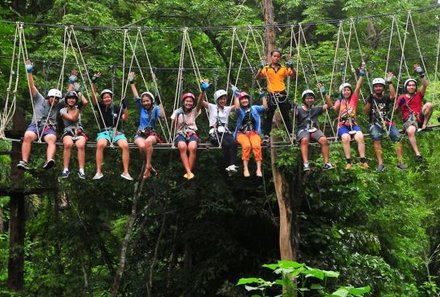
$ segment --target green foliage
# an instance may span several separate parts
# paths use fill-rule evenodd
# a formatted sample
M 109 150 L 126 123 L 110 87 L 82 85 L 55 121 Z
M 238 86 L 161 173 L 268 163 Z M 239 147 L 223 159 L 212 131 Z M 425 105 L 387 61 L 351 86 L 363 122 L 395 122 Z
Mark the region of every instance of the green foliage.
M 281 296 L 297 296 L 299 293 L 302 297 L 310 291 L 315 296 L 315 292 L 321 296 L 363 296 L 371 291 L 369 286 L 356 288 L 349 286 L 342 286 L 332 293 L 327 292 L 326 286 L 328 280 L 339 278 L 339 273 L 334 271 L 328 271 L 309 267 L 303 264 L 293 261 L 281 260 L 273 264 L 265 264 L 262 266 L 268 268 L 281 277 L 275 281 L 268 281 L 261 278 L 241 278 L 236 285 L 243 285 L 247 291 L 260 291 L 262 295 L 251 295 L 254 296 L 268 296 L 265 292 L 275 286 L 280 286 L 283 292 Z M 249 285 L 251 284 L 256 284 L 253 286 Z

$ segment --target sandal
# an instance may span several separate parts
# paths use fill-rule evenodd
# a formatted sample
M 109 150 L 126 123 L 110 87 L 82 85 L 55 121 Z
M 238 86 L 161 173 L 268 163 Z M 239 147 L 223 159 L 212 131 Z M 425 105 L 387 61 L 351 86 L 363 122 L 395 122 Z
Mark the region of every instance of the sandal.
M 153 172 L 154 176 L 157 176 L 158 174 L 154 167 L 152 167 L 151 165 L 147 167 L 146 168 L 143 175 L 143 179 L 147 179 L 151 176 L 151 172 Z

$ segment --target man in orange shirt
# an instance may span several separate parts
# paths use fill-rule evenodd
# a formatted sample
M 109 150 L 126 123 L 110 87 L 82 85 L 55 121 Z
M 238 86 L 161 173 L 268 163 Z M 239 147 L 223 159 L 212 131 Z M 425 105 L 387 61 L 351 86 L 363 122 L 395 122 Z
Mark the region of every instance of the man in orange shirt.
M 297 74 L 293 68 L 293 63 L 291 59 L 287 61 L 286 66 L 280 64 L 281 52 L 278 48 L 271 52 L 271 63 L 267 65 L 261 64 L 256 76 L 257 79 L 266 78 L 268 95 L 268 106 L 269 108 L 266 113 L 266 120 L 263 126 L 263 131 L 264 135 L 263 142 L 268 144 L 270 137 L 270 133 L 272 129 L 272 121 L 276 108 L 279 107 L 284 123 L 289 133 L 292 133 L 292 124 L 290 118 L 290 113 L 291 105 L 288 99 L 288 95 L 286 91 L 286 86 L 284 81 L 287 76 L 293 77 Z

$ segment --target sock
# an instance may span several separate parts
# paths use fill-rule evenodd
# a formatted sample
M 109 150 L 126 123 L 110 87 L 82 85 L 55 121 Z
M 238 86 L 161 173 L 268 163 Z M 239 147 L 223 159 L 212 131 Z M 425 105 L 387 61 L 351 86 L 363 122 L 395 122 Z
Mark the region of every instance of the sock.
M 84 168 L 80 168 L 79 171 L 81 174 L 84 174 Z
M 365 163 L 366 162 L 366 158 L 365 157 L 361 157 L 360 160 L 361 163 Z
M 64 168 L 63 173 L 65 173 L 69 171 L 69 169 L 68 168 Z
M 346 162 L 350 164 L 352 163 L 352 159 L 350 158 L 346 158 Z

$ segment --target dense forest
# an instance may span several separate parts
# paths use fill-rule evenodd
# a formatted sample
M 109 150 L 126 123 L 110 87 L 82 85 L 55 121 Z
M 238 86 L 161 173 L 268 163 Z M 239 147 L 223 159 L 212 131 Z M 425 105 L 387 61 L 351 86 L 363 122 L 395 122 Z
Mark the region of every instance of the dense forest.
M 320 287 L 308 276 L 298 282 L 299 296 L 324 296 L 342 286 L 371 287 L 370 296 L 440 296 L 440 155 L 437 123 L 439 99 L 438 66 L 440 43 L 439 8 L 434 1 L 363 0 L 311 1 L 283 0 L 152 0 L 148 1 L 76 0 L 7 0 L 0 3 L 0 112 L 4 115 L 7 99 L 16 98 L 15 114 L 3 131 L 8 138 L 0 141 L 0 296 L 249 296 L 253 293 L 236 284 L 241 277 L 259 277 L 273 281 L 278 277 L 262 265 L 292 259 L 321 270 L 339 272 L 339 277 L 320 282 Z M 289 98 L 300 105 L 302 91 L 310 87 L 318 93 L 317 82 L 324 84 L 333 98 L 337 97 L 339 84 L 345 81 L 355 84 L 356 74 L 351 71 L 365 61 L 367 75 L 361 92 L 364 99 L 370 93 L 372 77 L 383 77 L 387 70 L 395 72 L 399 93 L 407 77 L 417 77 L 413 65 L 422 64 L 429 84 L 425 100 L 433 103 L 435 111 L 430 123 L 432 131 L 417 134 L 417 141 L 425 161 L 417 163 L 406 136 L 403 140 L 405 171 L 397 170 L 393 144 L 388 138 L 382 141 L 386 171 L 377 173 L 372 140 L 365 138 L 370 169 L 346 170 L 341 142 L 331 141 L 330 158 L 336 170 L 322 172 L 320 146 L 311 146 L 312 171 L 304 174 L 298 145 L 287 145 L 282 126 L 272 132 L 281 144 L 263 149 L 263 177 L 228 176 L 220 149 L 199 149 L 192 181 L 181 178 L 184 173 L 177 149 L 155 149 L 152 161 L 159 175 L 142 180 L 144 159 L 135 148 L 130 150 L 130 173 L 136 179 L 131 182 L 120 178 L 121 154 L 119 149 L 106 148 L 103 169 L 105 177 L 99 181 L 91 180 L 95 170 L 95 148 L 91 146 L 86 149 L 86 180 L 73 175 L 62 180 L 62 145 L 58 149 L 55 168 L 47 171 L 40 169 L 46 158 L 46 145 L 33 144 L 29 171 L 20 171 L 15 167 L 21 156 L 21 143 L 9 139 L 20 139 L 32 117 L 32 107 L 23 59 L 28 58 L 33 61 L 35 82 L 42 94 L 55 86 L 65 90 L 70 70 L 79 68 L 84 89 L 92 73 L 101 72 L 98 89 L 112 88 L 117 102 L 126 96 L 129 100 L 129 120 L 123 127 L 131 143 L 140 118 L 127 88 L 127 75 L 130 68 L 136 72 L 138 89 L 150 89 L 160 96 L 169 119 L 180 93 L 188 91 L 198 94 L 199 77 L 210 79 L 209 101 L 217 88 L 229 88 L 228 82 L 250 92 L 253 101 L 258 102 L 260 87 L 265 82 L 253 79 L 257 67 L 273 46 L 283 50 L 283 64 L 291 54 L 298 76 L 288 82 Z M 281 200 L 290 209 L 288 241 L 292 254 L 287 259 L 280 250 Z M 92 143 L 98 129 L 91 106 L 83 110 L 83 121 Z M 330 138 L 337 114 L 331 112 L 321 120 Z M 203 143 L 208 138 L 208 122 L 203 113 L 197 121 Z M 362 113 L 364 103 L 362 99 L 358 109 L 360 126 L 367 132 L 369 119 Z M 267 297 L 283 294 L 282 285 L 266 290 Z M 13 52 L 20 36 L 24 53 Z M 76 151 L 70 164 L 74 173 L 77 169 Z M 268 44 L 267 33 L 273 34 L 275 44 Z M 403 123 L 397 113 L 394 119 L 400 129 Z M 267 20 L 268 9 L 273 11 L 273 20 Z M 353 142 L 353 157 L 358 156 Z M 277 193 L 280 183 L 284 194 Z

